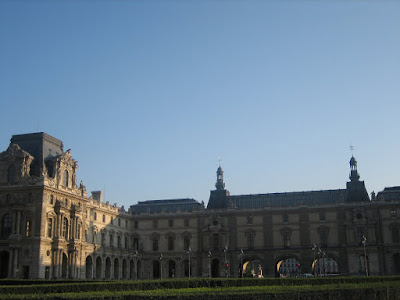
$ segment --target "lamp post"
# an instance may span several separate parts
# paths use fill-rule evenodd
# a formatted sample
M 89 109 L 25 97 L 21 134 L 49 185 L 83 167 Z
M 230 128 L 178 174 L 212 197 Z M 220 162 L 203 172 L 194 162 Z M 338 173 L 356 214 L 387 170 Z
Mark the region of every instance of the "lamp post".
M 367 277 L 369 276 L 368 267 L 367 260 L 366 251 L 366 247 L 367 239 L 364 234 L 363 237 L 363 238 L 362 242 L 364 250 L 364 262 L 365 272 Z
M 136 281 L 138 277 L 137 274 L 138 269 L 137 264 L 137 257 L 139 253 L 138 250 L 135 250 L 134 255 L 135 263 L 134 278 Z
M 190 245 L 187 250 L 188 255 L 188 259 L 189 259 L 188 263 L 189 271 L 188 269 L 189 279 L 191 276 L 191 269 L 190 271 L 191 267 L 191 259 L 190 255 L 191 251 Z
M 243 278 L 243 253 L 244 255 L 243 249 L 239 250 L 242 252 L 240 252 L 241 264 L 241 278 Z
M 227 255 L 228 247 L 226 244 L 224 250 L 225 266 L 225 277 L 228 277 L 228 270 Z
M 314 272 L 314 276 L 317 276 L 316 269 L 316 253 L 317 247 L 315 243 L 314 242 L 312 249 L 314 257 L 313 264 L 314 270 L 313 270 Z
M 159 258 L 160 260 L 160 279 L 162 279 L 162 264 L 163 254 L 161 253 Z
M 210 250 L 208 253 L 208 268 L 209 278 L 211 278 L 211 258 L 212 254 Z

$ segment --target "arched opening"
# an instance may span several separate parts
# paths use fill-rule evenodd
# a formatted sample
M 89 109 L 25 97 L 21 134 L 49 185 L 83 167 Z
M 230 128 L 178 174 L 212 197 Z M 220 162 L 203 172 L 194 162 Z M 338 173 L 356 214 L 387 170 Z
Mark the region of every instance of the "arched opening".
M 119 279 L 119 262 L 118 258 L 115 258 L 114 263 L 114 279 Z
M 217 259 L 213 259 L 211 265 L 211 276 L 214 277 L 220 277 L 220 261 Z
M 189 270 L 189 259 L 188 261 L 187 259 L 183 261 L 184 271 L 184 277 L 187 277 L 192 276 L 192 264 L 190 264 L 190 273 Z
M 175 276 L 176 265 L 174 260 L 170 260 L 168 263 L 168 277 L 170 278 L 174 278 Z
M 68 259 L 65 253 L 63 253 L 62 258 L 62 278 L 66 279 L 68 274 Z
M 0 278 L 7 278 L 8 274 L 9 255 L 9 252 L 5 251 L 1 251 L 0 254 Z
M 141 261 L 137 261 L 137 268 L 136 272 L 137 272 L 136 278 L 139 279 L 140 279 L 144 276 L 142 276 L 141 267 Z
M 300 262 L 297 258 L 293 257 L 288 257 L 278 261 L 276 265 L 276 276 L 279 277 L 292 277 L 299 276 L 301 273 L 301 266 Z
M 157 260 L 153 260 L 153 278 L 155 279 L 160 278 L 160 262 Z
M 325 257 L 319 258 L 314 261 L 312 265 L 312 272 L 314 276 L 338 275 L 339 273 L 339 265 L 336 260 L 330 257 L 326 256 Z
M 131 258 L 130 262 L 129 275 L 130 280 L 131 279 L 136 279 L 135 271 L 135 267 L 134 262 Z
M 106 279 L 110 279 L 111 277 L 111 259 L 108 257 L 107 256 L 105 263 L 105 277 Z
M 394 274 L 400 274 L 400 253 L 397 253 L 393 254 L 393 270 Z
M 92 279 L 92 275 L 93 267 L 92 257 L 90 256 L 89 255 L 86 259 L 86 279 Z
M 101 279 L 102 277 L 102 261 L 101 257 L 97 257 L 96 262 L 96 279 Z
M 126 259 L 123 259 L 122 264 L 122 279 L 127 279 L 127 263 Z

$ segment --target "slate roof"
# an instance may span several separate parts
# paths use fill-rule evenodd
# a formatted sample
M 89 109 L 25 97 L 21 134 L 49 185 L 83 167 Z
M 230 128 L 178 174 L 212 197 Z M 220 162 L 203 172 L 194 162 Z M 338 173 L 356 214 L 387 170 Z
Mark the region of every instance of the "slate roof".
M 230 208 L 252 208 L 275 207 L 284 207 L 293 206 L 310 205 L 333 204 L 337 204 L 345 201 L 347 197 L 347 189 L 338 189 L 336 190 L 326 190 L 318 191 L 298 192 L 278 193 L 247 195 L 236 195 L 227 197 Z
M 200 203 L 193 199 L 184 198 L 186 199 L 179 199 L 157 200 L 152 200 L 142 201 L 138 202 L 138 204 L 130 206 L 131 212 L 132 214 L 149 213 L 174 212 L 181 211 L 185 211 L 189 212 L 197 210 L 204 209 L 204 204 Z

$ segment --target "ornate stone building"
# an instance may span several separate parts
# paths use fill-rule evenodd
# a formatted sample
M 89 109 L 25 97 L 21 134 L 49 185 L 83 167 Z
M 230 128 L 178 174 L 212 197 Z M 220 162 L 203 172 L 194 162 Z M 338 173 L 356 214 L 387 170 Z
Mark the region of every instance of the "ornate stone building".
M 353 156 L 350 161 L 350 180 L 344 189 L 302 192 L 244 195 L 232 195 L 226 190 L 221 166 L 217 171 L 216 190 L 211 191 L 207 208 L 194 199 L 179 199 L 144 201 L 130 207 L 127 211 L 122 207 L 102 201 L 102 191 L 94 191 L 88 198 L 85 185 L 76 183 L 77 162 L 72 158 L 70 150 L 64 151 L 62 141 L 43 133 L 13 135 L 9 148 L 0 155 L 0 277 L 16 278 L 147 279 L 152 278 L 187 277 L 296 276 L 306 273 L 317 275 L 400 274 L 400 187 L 387 188 L 370 198 L 357 170 L 357 162 Z

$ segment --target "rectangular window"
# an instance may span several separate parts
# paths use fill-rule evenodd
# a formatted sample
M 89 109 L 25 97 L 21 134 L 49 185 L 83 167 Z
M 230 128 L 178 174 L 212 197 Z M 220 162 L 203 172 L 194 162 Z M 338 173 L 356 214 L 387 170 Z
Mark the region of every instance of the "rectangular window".
M 171 218 L 170 220 L 168 220 L 169 227 L 173 227 L 174 222 L 173 221 Z
M 188 236 L 184 236 L 184 250 L 187 250 L 190 246 L 190 237 Z
M 138 227 L 138 221 L 134 221 L 134 228 L 137 229 Z
M 390 214 L 392 218 L 396 218 L 397 217 L 397 213 L 396 209 L 391 209 Z
M 50 239 L 52 236 L 52 230 L 53 224 L 52 226 L 53 222 L 53 220 L 54 219 L 50 218 L 48 220 L 48 230 L 47 235 Z
M 103 213 L 103 222 L 106 222 L 106 217 Z
M 124 242 L 125 246 L 124 244 L 126 250 L 127 248 L 128 250 L 128 239 L 126 236 L 124 239 L 125 244 Z
M 118 225 L 120 228 L 121 224 L 121 220 L 122 219 L 118 218 Z
M 248 249 L 254 249 L 254 233 L 249 233 L 245 234 L 247 235 L 247 243 Z
M 98 213 L 94 212 L 94 219 L 96 222 L 97 218 L 97 214 Z
M 110 237 L 109 246 L 112 247 L 114 246 L 113 239 L 113 235 L 110 235 Z
M 105 233 L 101 233 L 101 239 L 102 237 L 101 244 L 103 246 L 105 246 Z
M 139 242 L 139 238 L 135 237 L 133 240 L 133 250 L 138 250 Z
M 121 245 L 121 236 L 118 236 L 118 248 L 122 248 Z
M 320 211 L 319 216 L 320 221 L 325 221 L 326 219 L 326 217 L 325 212 L 321 212 Z
M 283 223 L 288 223 L 289 221 L 289 216 L 286 214 L 284 214 L 283 217 Z
M 158 243 L 158 239 L 154 238 L 153 241 L 153 251 L 158 251 L 159 246 Z
M 187 227 L 189 226 L 189 219 L 185 219 L 184 222 L 184 226 Z
M 158 228 L 158 220 L 153 220 L 153 228 L 156 228 L 154 229 Z
M 283 240 L 284 248 L 290 248 L 290 232 L 284 232 L 283 235 Z
M 168 250 L 170 251 L 174 250 L 174 240 L 173 236 L 168 236 Z

